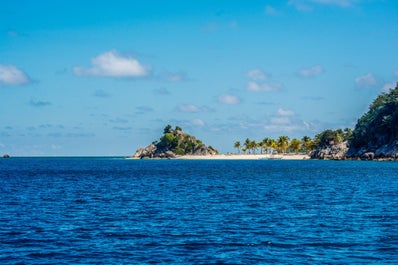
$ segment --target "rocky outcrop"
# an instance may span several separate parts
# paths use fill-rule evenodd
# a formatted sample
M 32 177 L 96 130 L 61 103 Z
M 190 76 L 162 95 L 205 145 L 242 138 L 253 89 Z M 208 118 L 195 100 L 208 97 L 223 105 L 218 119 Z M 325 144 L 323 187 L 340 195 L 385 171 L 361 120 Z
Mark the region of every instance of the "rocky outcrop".
M 395 141 L 395 142 L 391 144 L 387 144 L 380 146 L 367 146 L 359 148 L 357 148 L 351 147 L 346 154 L 346 157 L 349 159 L 373 160 L 375 159 L 380 160 L 398 160 L 398 141 Z
M 4 153 L 3 158 L 9 158 L 11 157 L 7 154 L 5 154 Z
M 218 151 L 210 146 L 208 147 L 199 140 L 198 141 L 195 137 L 183 132 L 181 128 L 177 126 L 175 129 L 171 129 L 171 126 L 168 125 L 164 130 L 164 134 L 159 141 L 154 142 L 146 147 L 138 149 L 133 156 L 135 158 L 168 158 L 166 159 L 174 158 L 185 155 L 203 156 L 210 155 L 214 155 L 218 154 Z
M 328 144 L 321 147 L 319 147 L 313 152 L 310 155 L 312 159 L 316 159 L 335 160 L 342 160 L 346 159 L 346 154 L 348 150 L 348 145 L 347 141 L 337 144 Z

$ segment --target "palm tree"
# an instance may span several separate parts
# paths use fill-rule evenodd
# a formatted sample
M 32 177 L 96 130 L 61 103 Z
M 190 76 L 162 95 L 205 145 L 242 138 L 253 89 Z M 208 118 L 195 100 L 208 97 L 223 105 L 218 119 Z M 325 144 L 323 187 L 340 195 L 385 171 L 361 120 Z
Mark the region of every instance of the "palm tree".
M 312 148 L 313 142 L 309 136 L 304 136 L 303 138 L 302 136 L 301 143 L 302 141 L 302 145 L 304 148 L 305 152 L 307 152 L 307 153 L 312 150 Z
M 282 153 L 286 153 L 286 150 L 289 145 L 289 140 L 290 140 L 288 136 L 279 136 L 276 142 L 277 142 L 278 147 L 279 149 Z
M 253 141 L 250 142 L 250 145 L 254 155 L 255 153 L 256 155 L 256 151 L 258 147 L 258 146 L 257 142 L 253 140 Z
M 267 138 L 264 138 L 262 142 L 263 142 L 263 145 L 266 150 L 267 154 L 269 152 L 269 148 L 274 149 L 276 148 L 275 144 L 275 140 L 274 140 L 270 138 L 266 137 Z
M 241 144 L 240 141 L 236 141 L 234 144 L 234 148 L 237 148 L 238 149 L 238 153 L 240 153 Z
M 248 138 L 247 137 L 244 144 L 245 148 L 245 149 L 249 151 L 249 155 L 250 154 L 251 146 L 251 140 Z
M 298 151 L 301 147 L 301 141 L 295 138 L 291 140 L 290 145 L 291 150 L 293 150 L 296 154 Z

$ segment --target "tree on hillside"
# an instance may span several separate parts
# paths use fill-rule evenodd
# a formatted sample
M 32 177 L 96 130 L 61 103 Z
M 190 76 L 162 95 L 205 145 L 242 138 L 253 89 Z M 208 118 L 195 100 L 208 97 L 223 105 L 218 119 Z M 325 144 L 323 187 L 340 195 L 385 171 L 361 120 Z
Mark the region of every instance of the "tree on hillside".
M 347 141 L 351 140 L 352 136 L 352 132 L 353 133 L 351 129 L 349 128 L 345 128 L 343 132 L 344 141 Z
M 387 93 L 383 93 L 376 98 L 370 106 L 368 112 L 363 115 L 358 121 L 352 134 L 351 141 L 352 146 L 357 148 L 367 146 L 380 146 L 386 144 L 391 144 L 398 139 L 398 82 L 396 86 Z
M 314 141 L 317 147 L 322 147 L 330 145 L 335 145 L 340 143 L 344 141 L 344 134 L 342 130 L 341 129 L 335 130 L 328 129 L 316 135 Z
M 164 133 L 163 131 L 164 134 L 169 133 L 173 132 L 172 131 L 172 126 L 171 125 L 167 125 L 164 129 Z

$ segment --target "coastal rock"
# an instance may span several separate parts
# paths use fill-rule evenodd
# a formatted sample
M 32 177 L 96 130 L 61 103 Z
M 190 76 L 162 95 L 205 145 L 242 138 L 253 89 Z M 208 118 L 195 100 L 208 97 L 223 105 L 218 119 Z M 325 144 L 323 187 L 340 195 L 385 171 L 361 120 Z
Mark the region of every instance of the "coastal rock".
M 3 158 L 10 158 L 9 154 L 5 154 L 4 153 Z
M 363 154 L 362 154 L 360 158 L 362 159 L 360 160 L 373 160 L 375 156 L 375 153 L 371 152 L 367 152 Z
M 346 154 L 348 150 L 348 145 L 347 141 L 337 144 L 328 144 L 318 148 L 310 155 L 312 159 L 325 159 L 338 160 L 342 160 L 346 158 Z
M 394 143 L 390 144 L 385 144 L 381 146 L 370 145 L 359 148 L 353 148 L 353 147 L 348 150 L 346 154 L 346 157 L 351 159 L 372 160 L 376 159 L 381 160 L 398 160 L 398 143 L 396 140 Z

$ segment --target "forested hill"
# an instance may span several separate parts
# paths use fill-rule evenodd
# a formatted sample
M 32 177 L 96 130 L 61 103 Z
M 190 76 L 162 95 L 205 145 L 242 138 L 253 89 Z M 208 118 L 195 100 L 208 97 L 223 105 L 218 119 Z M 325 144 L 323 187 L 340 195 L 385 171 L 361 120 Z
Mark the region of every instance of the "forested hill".
M 164 134 L 160 137 L 159 141 L 156 141 L 144 148 L 139 148 L 134 155 L 134 157 L 141 158 L 173 158 L 177 156 L 188 155 L 213 155 L 218 154 L 218 151 L 210 146 L 208 147 L 199 140 L 192 136 L 182 131 L 181 127 L 177 126 L 173 129 L 169 124 L 164 129 Z
M 370 106 L 368 112 L 363 115 L 358 121 L 353 132 L 350 144 L 350 148 L 347 153 L 347 157 L 362 157 L 365 155 L 370 157 L 368 158 L 398 158 L 398 82 L 396 86 L 387 93 L 383 93 L 376 98 Z

